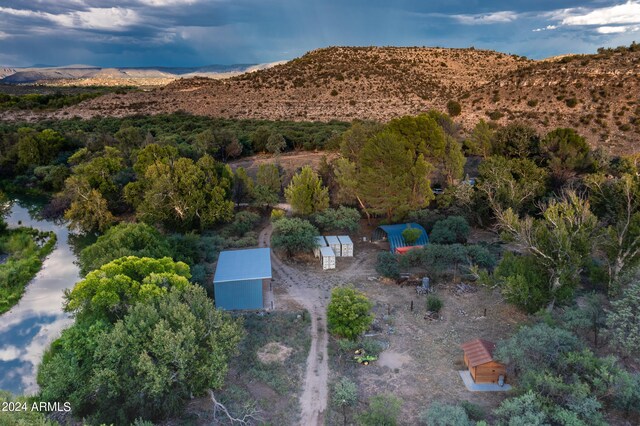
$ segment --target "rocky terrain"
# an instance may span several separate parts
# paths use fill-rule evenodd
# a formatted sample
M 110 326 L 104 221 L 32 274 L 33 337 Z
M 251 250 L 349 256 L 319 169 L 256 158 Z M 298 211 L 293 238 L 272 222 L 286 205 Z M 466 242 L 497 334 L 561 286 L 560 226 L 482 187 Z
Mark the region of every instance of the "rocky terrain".
M 604 146 L 614 153 L 636 151 L 640 138 L 640 48 L 635 44 L 628 48 L 602 50 L 597 54 L 556 57 L 540 61 L 485 50 L 406 47 L 334 47 L 315 50 L 286 63 L 223 80 L 198 77 L 179 79 L 152 91 L 106 95 L 48 115 L 55 117 L 148 114 L 182 111 L 215 117 L 306 120 L 346 120 L 361 119 L 384 120 L 407 114 L 415 114 L 433 108 L 445 111 L 450 100 L 461 104 L 461 114 L 456 119 L 468 130 L 480 119 L 501 124 L 517 121 L 528 123 L 542 132 L 560 126 L 576 127 L 595 146 Z M 4 119 L 21 119 L 18 113 L 4 113 Z

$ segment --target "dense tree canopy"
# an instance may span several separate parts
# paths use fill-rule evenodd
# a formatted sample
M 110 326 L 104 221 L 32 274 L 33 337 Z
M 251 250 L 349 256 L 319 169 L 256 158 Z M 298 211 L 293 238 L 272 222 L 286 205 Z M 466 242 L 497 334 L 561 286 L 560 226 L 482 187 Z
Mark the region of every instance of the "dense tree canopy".
M 273 231 L 271 245 L 276 249 L 284 250 L 288 256 L 304 252 L 311 252 L 316 246 L 316 238 L 319 234 L 318 231 L 309 221 L 298 218 L 281 218 L 273 223 Z
M 373 305 L 364 294 L 350 287 L 341 287 L 332 289 L 330 302 L 328 308 L 328 325 L 330 332 L 348 339 L 355 340 L 369 328 L 374 318 L 371 311 Z
M 304 166 L 292 179 L 289 185 L 285 190 L 285 197 L 295 213 L 306 216 L 322 211 L 329 207 L 329 200 L 328 189 L 323 185 L 321 180 L 317 173 L 309 166 Z

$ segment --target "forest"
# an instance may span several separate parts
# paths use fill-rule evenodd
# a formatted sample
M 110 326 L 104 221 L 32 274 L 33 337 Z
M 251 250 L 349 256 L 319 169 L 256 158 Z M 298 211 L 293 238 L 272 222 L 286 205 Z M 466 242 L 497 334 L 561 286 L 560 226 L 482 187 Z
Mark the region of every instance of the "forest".
M 130 423 L 140 418 L 158 420 L 179 414 L 189 396 L 222 387 L 229 360 L 233 357 L 243 336 L 241 319 L 213 310 L 209 284 L 217 254 L 221 249 L 256 246 L 259 226 L 269 220 L 273 222 L 272 246 L 290 258 L 313 251 L 315 237 L 326 230 L 355 230 L 361 219 L 369 223 L 417 222 L 428 231 L 430 243 L 403 256 L 383 251 L 376 260 L 378 273 L 395 279 L 407 268 L 422 267 L 439 283 L 461 274 L 479 285 L 500 289 L 504 299 L 529 315 L 529 321 L 498 346 L 497 356 L 509 364 L 518 377 L 519 387 L 491 414 L 491 425 L 606 425 L 611 414 L 632 421 L 640 419 L 640 279 L 640 184 L 638 155 L 611 157 L 602 150 L 593 150 L 576 130 L 562 127 L 542 134 L 523 124 L 498 125 L 481 121 L 467 133 L 447 114 L 431 111 L 420 115 L 397 118 L 385 123 L 363 122 L 302 123 L 212 119 L 187 115 L 69 120 L 0 125 L 0 179 L 5 193 L 27 190 L 50 198 L 42 214 L 66 219 L 73 230 L 96 239 L 79 253 L 83 279 L 66 296 L 65 310 L 77 319 L 47 351 L 38 375 L 42 400 L 71 399 L 75 415 L 97 422 Z M 457 405 L 433 405 L 419 417 L 427 425 L 490 424 L 484 419 L 474 419 L 474 409 Z M 318 170 L 308 166 L 289 171 L 278 166 L 280 156 L 302 150 L 326 152 Z M 232 168 L 228 162 L 259 153 L 275 159 L 250 173 L 242 167 Z M 500 246 L 468 242 L 472 227 L 500 235 Z M 360 424 L 396 424 L 396 420 L 374 410 L 357 417 Z M 362 333 L 368 324 L 353 332 L 334 323 L 333 332 L 351 338 Z M 291 206 L 293 217 L 274 207 L 284 200 Z M 152 340 L 152 330 L 165 332 L 162 342 Z M 136 357 L 144 347 L 154 354 L 150 359 Z M 170 342 L 178 342 L 178 354 L 167 349 Z M 199 369 L 185 368 L 203 358 Z

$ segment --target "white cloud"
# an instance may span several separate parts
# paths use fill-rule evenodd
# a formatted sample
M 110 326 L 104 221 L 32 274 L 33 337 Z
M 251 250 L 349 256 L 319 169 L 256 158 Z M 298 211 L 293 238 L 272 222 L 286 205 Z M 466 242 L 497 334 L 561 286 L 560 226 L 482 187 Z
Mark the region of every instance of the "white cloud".
M 564 16 L 560 23 L 563 25 L 572 26 L 608 25 L 613 24 L 625 24 L 640 23 L 640 2 L 636 1 L 628 1 L 627 3 L 614 6 L 598 8 L 587 11 L 581 8 L 569 9 L 563 9 Z
M 465 14 L 451 15 L 452 18 L 465 25 L 481 25 L 512 22 L 518 18 L 518 13 L 511 11 L 500 11 L 484 14 Z
M 558 28 L 556 25 L 547 25 L 546 27 L 542 28 L 538 28 L 533 30 L 533 32 L 538 32 L 550 30 L 554 30 Z
M 10 35 L 5 32 L 1 31 L 0 32 L 0 40 L 6 39 L 10 37 Z
M 139 14 L 135 10 L 120 7 L 102 8 L 88 8 L 87 10 L 70 12 L 62 14 L 56 14 L 44 12 L 28 10 L 0 7 L 0 14 L 6 14 L 20 17 L 41 18 L 67 28 L 93 29 L 102 30 L 121 31 L 141 21 Z
M 150 6 L 157 7 L 161 7 L 181 5 L 188 5 L 193 4 L 198 2 L 200 0 L 140 0 L 141 3 Z
M 603 26 L 597 28 L 596 31 L 601 34 L 618 34 L 622 33 L 640 31 L 640 26 Z

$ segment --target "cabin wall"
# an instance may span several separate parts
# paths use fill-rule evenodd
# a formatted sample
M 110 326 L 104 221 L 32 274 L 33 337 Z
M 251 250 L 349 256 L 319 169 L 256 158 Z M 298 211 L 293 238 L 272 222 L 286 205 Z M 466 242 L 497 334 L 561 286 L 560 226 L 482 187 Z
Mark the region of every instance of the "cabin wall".
M 474 381 L 477 383 L 498 383 L 499 376 L 503 375 L 502 376 L 506 377 L 506 370 L 505 366 L 499 363 L 495 362 L 491 362 L 484 364 L 480 365 L 474 368 L 475 372 Z

